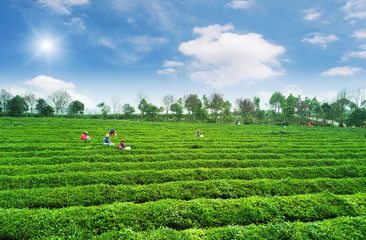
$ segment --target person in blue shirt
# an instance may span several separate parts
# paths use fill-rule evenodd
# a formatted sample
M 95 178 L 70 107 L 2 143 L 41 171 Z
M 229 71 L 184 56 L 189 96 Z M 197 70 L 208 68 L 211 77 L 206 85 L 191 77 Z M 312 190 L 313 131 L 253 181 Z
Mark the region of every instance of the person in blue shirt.
M 103 141 L 104 145 L 114 145 L 113 141 L 112 143 L 109 137 L 109 134 L 107 134 L 106 133 L 105 138 Z

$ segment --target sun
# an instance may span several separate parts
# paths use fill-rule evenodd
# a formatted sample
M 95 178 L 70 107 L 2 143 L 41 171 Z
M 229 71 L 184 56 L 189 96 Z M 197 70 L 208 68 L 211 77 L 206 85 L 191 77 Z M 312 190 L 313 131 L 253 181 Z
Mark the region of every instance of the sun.
M 43 40 L 40 45 L 41 50 L 45 52 L 49 52 L 53 50 L 54 46 L 54 45 L 51 41 L 47 40 Z

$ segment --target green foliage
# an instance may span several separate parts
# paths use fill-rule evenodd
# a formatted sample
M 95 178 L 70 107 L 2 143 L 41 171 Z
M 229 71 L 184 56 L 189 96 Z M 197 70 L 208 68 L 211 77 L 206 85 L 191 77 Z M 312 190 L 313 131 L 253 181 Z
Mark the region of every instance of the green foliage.
M 135 108 L 129 104 L 124 104 L 123 107 L 123 112 L 125 115 L 125 116 L 127 119 L 131 117 L 131 115 L 135 112 Z
M 69 113 L 69 114 L 74 115 L 83 115 L 84 113 L 85 107 L 83 103 L 77 100 L 70 102 L 68 109 Z
M 193 123 L 124 121 L 69 118 L 16 118 L 2 117 L 0 123 L 0 135 L 3 139 L 0 149 L 0 239 L 322 239 L 364 239 L 366 230 L 365 207 L 366 193 L 365 128 L 313 128 L 289 126 L 282 128 L 278 126 Z M 106 147 L 102 144 L 103 137 L 113 126 L 119 137 L 111 136 L 111 141 L 117 145 L 122 137 L 131 150 L 119 151 L 116 146 Z M 86 129 L 93 141 L 80 141 L 80 135 Z M 199 126 L 204 137 L 196 138 L 193 133 Z M 181 106 L 182 100 L 176 103 Z
M 23 98 L 18 95 L 17 95 L 10 100 L 7 105 L 9 109 L 9 115 L 14 117 L 15 116 L 21 116 L 21 114 L 25 112 L 28 108 L 26 103 Z
M 364 124 L 366 121 L 366 109 L 357 109 L 351 113 L 348 117 L 345 122 L 347 126 L 354 126 L 359 127 L 364 126 Z
M 41 116 L 45 117 L 52 116 L 54 112 L 54 110 L 44 99 L 40 98 L 40 100 L 39 98 L 36 105 L 36 109 Z

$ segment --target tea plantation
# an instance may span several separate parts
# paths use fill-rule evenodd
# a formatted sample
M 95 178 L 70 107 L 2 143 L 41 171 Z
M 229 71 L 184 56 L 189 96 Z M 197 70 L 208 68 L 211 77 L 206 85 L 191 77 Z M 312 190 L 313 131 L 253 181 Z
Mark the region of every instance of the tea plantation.
M 41 118 L 0 118 L 0 239 L 366 239 L 366 129 L 356 128 L 294 127 L 218 124 L 135 122 L 108 120 Z M 116 146 L 106 146 L 102 144 L 104 136 L 111 128 L 115 128 L 118 136 L 110 137 Z M 122 137 L 131 150 L 118 150 L 117 145 Z M 86 129 L 93 141 L 81 141 L 80 136 Z M 194 137 L 196 128 L 201 128 L 202 137 Z

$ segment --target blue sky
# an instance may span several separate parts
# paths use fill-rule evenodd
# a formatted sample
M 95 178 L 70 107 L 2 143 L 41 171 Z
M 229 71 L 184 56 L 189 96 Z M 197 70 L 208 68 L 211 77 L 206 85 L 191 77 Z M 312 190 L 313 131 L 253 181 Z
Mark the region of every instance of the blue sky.
M 83 101 L 89 109 L 95 109 L 97 104 L 104 101 L 110 104 L 111 96 L 120 96 L 121 104 L 128 103 L 136 105 L 136 93 L 141 91 L 147 94 L 152 102 L 160 107 L 163 95 L 172 94 L 177 98 L 192 93 L 203 95 L 218 92 L 233 103 L 238 98 L 260 96 L 263 105 L 275 91 L 279 91 L 286 95 L 317 96 L 320 101 L 331 101 L 339 90 L 365 88 L 366 34 L 366 0 L 322 0 L 318 1 L 294 0 L 188 0 L 181 1 L 155 0 L 0 0 L 0 88 L 6 88 L 14 94 L 22 94 L 29 89 L 41 98 L 60 88 L 68 90 L 74 98 Z

